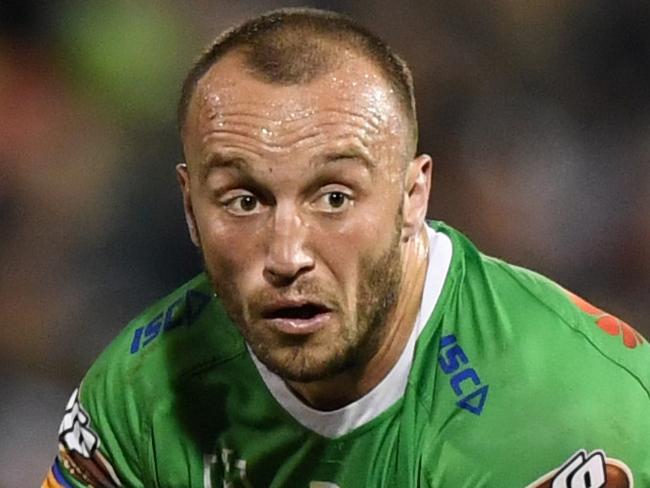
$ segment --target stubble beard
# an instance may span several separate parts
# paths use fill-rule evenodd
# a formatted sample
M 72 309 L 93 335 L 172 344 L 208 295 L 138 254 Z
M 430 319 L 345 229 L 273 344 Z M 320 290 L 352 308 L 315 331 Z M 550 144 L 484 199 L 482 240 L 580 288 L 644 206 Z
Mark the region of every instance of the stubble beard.
M 228 278 L 218 280 L 211 275 L 204 261 L 204 267 L 222 304 L 257 358 L 270 370 L 286 380 L 305 383 L 331 378 L 345 372 L 360 368 L 364 365 L 377 353 L 386 335 L 389 319 L 396 305 L 401 283 L 401 263 L 402 259 L 400 243 L 401 229 L 401 211 L 389 248 L 377 258 L 363 256 L 360 261 L 359 280 L 356 295 L 356 313 L 348 313 L 345 318 L 341 312 L 339 316 L 344 323 L 328 347 L 327 354 L 316 357 L 310 350 L 309 339 L 302 336 L 284 338 L 281 342 L 270 340 L 267 334 L 249 323 L 244 312 L 244 303 L 234 282 Z M 320 290 L 318 284 L 307 283 L 294 286 L 298 293 L 307 293 L 317 297 L 320 293 L 331 299 L 326 290 Z M 223 273 L 229 278 L 232 273 Z

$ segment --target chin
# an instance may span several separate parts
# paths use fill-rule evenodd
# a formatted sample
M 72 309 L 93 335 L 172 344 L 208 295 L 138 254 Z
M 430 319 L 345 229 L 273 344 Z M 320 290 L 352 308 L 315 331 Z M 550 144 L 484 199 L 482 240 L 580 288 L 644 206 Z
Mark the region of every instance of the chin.
M 333 350 L 331 346 L 311 347 L 307 344 L 272 348 L 263 347 L 259 352 L 252 348 L 256 355 L 266 366 L 270 370 L 286 380 L 303 383 L 307 383 L 332 378 L 346 371 L 354 363 L 350 359 L 351 354 L 343 354 L 339 351 Z

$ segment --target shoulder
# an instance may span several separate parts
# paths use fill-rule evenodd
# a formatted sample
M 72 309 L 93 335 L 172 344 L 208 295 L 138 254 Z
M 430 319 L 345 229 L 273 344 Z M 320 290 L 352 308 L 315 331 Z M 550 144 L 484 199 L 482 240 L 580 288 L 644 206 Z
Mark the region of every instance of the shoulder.
M 608 372 L 617 377 L 621 375 L 629 379 L 634 385 L 639 394 L 650 397 L 650 347 L 641 334 L 624 321 L 606 312 L 549 279 L 535 272 L 492 258 L 485 257 L 483 261 L 486 268 L 490 269 L 496 286 L 507 292 L 499 300 L 517 328 L 513 337 L 525 342 L 528 335 L 529 351 L 556 360 L 558 366 L 569 366 L 576 371 L 593 376 L 596 370 L 605 379 Z M 594 358 L 594 364 L 580 361 Z M 521 360 L 526 360 L 528 356 L 522 356 Z M 561 352 L 562 356 L 555 356 Z
M 646 439 L 650 431 L 650 345 L 626 323 L 592 305 L 540 274 L 482 254 L 461 233 L 442 227 L 453 242 L 454 252 L 450 275 L 453 279 L 439 323 L 434 325 L 428 349 L 436 354 L 437 374 L 432 426 L 438 435 L 458 447 L 457 457 L 469 466 L 481 459 L 476 472 L 485 472 L 486 461 L 493 460 L 494 479 L 516 479 L 521 486 L 559 466 L 577 452 L 603 452 L 606 456 L 623 460 L 642 481 L 649 477 Z M 521 457 L 521 446 L 534 449 L 536 455 Z M 432 442 L 431 451 L 437 454 L 444 447 Z
M 150 470 L 146 465 L 150 458 L 152 418 L 162 409 L 169 411 L 178 400 L 179 385 L 187 378 L 207 369 L 218 368 L 244 353 L 245 349 L 243 340 L 212 293 L 212 287 L 203 273 L 151 306 L 126 326 L 91 366 L 69 403 L 60 430 L 60 461 L 64 468 L 82 478 L 92 476 L 93 469 L 88 460 L 130 485 L 139 486 L 139 480 L 146 480 Z
M 120 380 L 119 391 L 133 390 L 133 394 L 146 396 L 151 389 L 157 397 L 169 385 L 196 369 L 223 362 L 242 353 L 245 348 L 242 338 L 230 321 L 220 303 L 213 295 L 211 286 L 205 275 L 201 274 L 154 304 L 128 324 L 118 336 L 101 354 L 88 372 L 83 382 L 84 389 L 96 388 L 96 384 L 105 386 L 106 379 Z
M 650 346 L 640 333 L 624 321 L 595 306 L 541 274 L 483 254 L 464 235 L 440 223 L 440 230 L 448 234 L 453 243 L 455 257 L 451 266 L 457 282 L 450 309 L 458 313 L 460 320 L 454 328 L 477 346 L 484 349 L 492 343 L 522 351 L 512 357 L 529 362 L 536 358 L 561 350 L 567 354 L 559 360 L 558 366 L 567 363 L 580 370 L 579 358 L 583 355 L 597 355 L 604 370 L 617 370 L 633 376 L 641 389 L 650 392 Z

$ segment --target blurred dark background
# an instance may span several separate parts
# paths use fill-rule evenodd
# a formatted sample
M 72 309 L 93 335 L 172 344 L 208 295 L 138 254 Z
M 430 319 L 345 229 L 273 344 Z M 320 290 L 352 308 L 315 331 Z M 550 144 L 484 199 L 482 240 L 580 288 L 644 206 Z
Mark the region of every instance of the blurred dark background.
M 173 168 L 181 156 L 173 118 L 181 80 L 200 49 L 225 27 L 272 7 L 305 5 L 345 11 L 387 40 L 410 64 L 414 72 L 421 128 L 420 150 L 432 154 L 436 168 L 429 216 L 446 221 L 469 235 L 486 252 L 544 273 L 650 335 L 650 211 L 650 5 L 647 0 L 483 1 L 476 0 L 390 1 L 267 2 L 257 1 L 0 1 L 0 374 L 0 465 L 4 467 L 2 487 L 38 486 L 56 452 L 57 429 L 67 398 L 93 359 L 118 331 L 143 308 L 198 272 L 200 264 L 186 234 Z

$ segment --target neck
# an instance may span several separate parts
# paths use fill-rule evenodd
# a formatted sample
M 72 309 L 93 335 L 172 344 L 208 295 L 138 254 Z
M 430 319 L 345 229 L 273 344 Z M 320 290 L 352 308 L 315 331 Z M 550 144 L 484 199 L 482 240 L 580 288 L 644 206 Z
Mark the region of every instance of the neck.
M 403 244 L 401 282 L 398 299 L 386 325 L 386 332 L 376 353 L 362 366 L 344 372 L 334 377 L 308 383 L 288 382 L 288 386 L 306 403 L 315 408 L 322 410 L 332 410 L 340 408 L 362 397 L 378 385 L 398 361 L 407 343 L 413 329 L 420 307 L 427 267 L 429 244 L 425 226 L 415 236 Z

